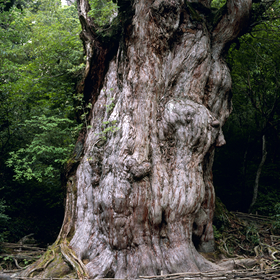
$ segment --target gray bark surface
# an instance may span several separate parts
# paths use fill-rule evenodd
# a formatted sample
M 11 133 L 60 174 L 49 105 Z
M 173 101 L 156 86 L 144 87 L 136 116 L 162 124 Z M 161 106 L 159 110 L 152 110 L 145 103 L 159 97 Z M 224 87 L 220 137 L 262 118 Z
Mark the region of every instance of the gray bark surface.
M 84 138 L 83 154 L 76 171 L 69 180 L 64 223 L 57 242 L 65 259 L 74 267 L 91 278 L 136 278 L 140 275 L 153 275 L 184 272 L 209 271 L 218 267 L 202 257 L 197 250 L 208 252 L 214 250 L 214 240 L 212 222 L 214 211 L 215 196 L 212 180 L 212 166 L 215 147 L 225 144 L 222 128 L 231 111 L 230 93 L 231 87 L 230 72 L 224 57 L 230 43 L 239 35 L 249 18 L 251 0 L 228 0 L 226 10 L 209 23 L 210 1 L 202 0 L 195 4 L 190 1 L 172 0 L 150 0 L 119 1 L 120 13 L 132 13 L 131 20 L 123 24 L 116 40 L 101 40 L 101 36 L 96 33 L 94 22 L 87 15 L 89 6 L 86 0 L 78 0 L 78 8 L 83 29 L 82 36 L 87 56 L 86 75 L 84 86 L 85 100 L 92 103 L 91 126 Z
M 212 223 L 215 196 L 212 181 L 212 166 L 215 146 L 222 146 L 225 142 L 221 128 L 232 110 L 229 95 L 231 87 L 230 73 L 223 56 L 227 44 L 236 38 L 249 17 L 251 0 L 228 1 L 227 10 L 212 31 L 207 28 L 205 15 L 182 1 L 168 1 L 162 0 L 150 1 L 138 0 L 131 3 L 134 13 L 131 24 L 127 25 L 123 39 L 123 43 L 118 46 L 116 53 L 108 63 L 108 68 L 94 96 L 89 99 L 94 104 L 91 117 L 92 128 L 88 131 L 84 146 L 84 155 L 79 165 L 73 182 L 77 189 L 74 225 L 75 231 L 70 244 L 79 259 L 86 260 L 86 270 L 91 277 L 135 278 L 140 275 L 152 275 L 190 271 L 207 271 L 216 267 L 198 254 L 193 244 L 193 239 L 199 250 L 208 251 L 213 250 L 214 242 Z M 88 8 L 85 0 L 78 1 L 80 14 L 83 18 L 85 42 L 88 58 L 88 75 L 92 75 L 91 60 L 96 50 L 95 34 L 89 31 L 93 24 L 86 14 Z M 103 130 L 115 121 L 119 131 L 104 134 Z M 200 1 L 202 5 L 209 9 L 210 1 Z M 109 50 L 103 47 L 104 55 Z

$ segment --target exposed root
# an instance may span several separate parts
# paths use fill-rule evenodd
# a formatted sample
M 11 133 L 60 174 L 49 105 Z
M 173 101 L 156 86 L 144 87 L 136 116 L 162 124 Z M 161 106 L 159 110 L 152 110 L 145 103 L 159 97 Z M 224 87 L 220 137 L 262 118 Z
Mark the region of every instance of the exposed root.
M 19 266 L 19 265 L 16 258 L 13 258 L 14 261 L 17 268 L 20 269 L 25 269 L 23 267 Z
M 55 253 L 53 249 L 50 249 L 52 254 L 52 257 L 47 251 L 45 255 L 38 261 L 39 263 L 39 265 L 34 267 L 34 268 L 30 270 L 32 271 L 28 271 L 28 274 L 24 276 L 34 276 L 32 275 L 36 272 L 40 273 L 38 272 L 44 271 L 49 264 L 55 259 Z
M 80 280 L 81 279 L 84 277 L 88 277 L 87 271 L 86 268 L 80 259 L 78 259 L 68 246 L 65 244 L 63 243 L 59 245 L 61 252 L 66 261 L 68 262 L 75 271 Z
M 51 246 L 48 251 L 44 255 L 44 256 L 21 273 L 18 274 L 19 276 L 24 277 L 52 277 L 50 278 L 57 277 L 61 277 L 65 275 L 71 273 L 73 276 L 73 270 L 75 275 L 77 275 L 79 279 L 81 279 L 88 276 L 85 267 L 82 262 L 78 259 L 72 251 L 67 245 L 62 243 L 63 244 Z M 71 271 L 70 266 L 72 269 Z

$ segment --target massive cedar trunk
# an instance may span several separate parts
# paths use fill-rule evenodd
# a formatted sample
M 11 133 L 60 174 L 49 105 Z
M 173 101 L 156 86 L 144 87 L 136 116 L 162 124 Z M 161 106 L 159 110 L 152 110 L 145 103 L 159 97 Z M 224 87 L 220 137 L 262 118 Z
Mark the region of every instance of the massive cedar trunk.
M 118 28 L 114 25 L 102 34 L 97 32 L 93 21 L 87 15 L 89 8 L 87 0 L 79 0 L 78 8 L 83 29 L 82 36 L 87 56 L 86 76 L 83 89 L 85 100 L 93 105 L 90 114 L 91 126 L 84 138 L 83 152 L 76 170 L 68 180 L 68 187 L 65 219 L 58 239 L 50 249 L 49 258 L 45 256 L 38 265 L 28 269 L 24 274 L 33 275 L 41 270 L 46 271 L 41 275 L 50 276 L 62 275 L 57 267 L 65 273 L 69 273 L 65 263 L 59 265 L 59 256 L 55 257 L 55 252 L 61 252 L 64 260 L 72 266 L 80 276 L 98 277 L 135 278 L 141 275 L 151 275 L 192 271 L 207 271 L 217 267 L 204 259 L 197 251 L 212 251 L 214 247 L 212 223 L 215 197 L 212 181 L 212 166 L 215 147 L 225 144 L 222 128 L 231 111 L 230 95 L 231 83 L 230 72 L 224 57 L 230 44 L 246 26 L 252 0 L 228 0 L 227 5 L 214 15 L 210 8 L 210 0 L 201 0 L 196 2 L 177 0 L 119 0 Z

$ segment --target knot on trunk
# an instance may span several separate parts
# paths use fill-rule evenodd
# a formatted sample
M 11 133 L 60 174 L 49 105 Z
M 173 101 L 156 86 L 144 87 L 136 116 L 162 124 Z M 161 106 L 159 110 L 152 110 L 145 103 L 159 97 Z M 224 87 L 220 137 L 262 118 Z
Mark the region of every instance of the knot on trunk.
M 210 111 L 203 105 L 187 99 L 183 100 L 177 100 L 173 99 L 175 100 L 171 100 L 166 104 L 161 128 L 159 132 L 161 141 L 165 139 L 167 135 L 172 134 L 175 139 L 178 147 L 178 143 L 187 143 L 189 148 L 202 146 L 202 150 L 208 141 L 211 145 L 215 141 L 219 133 L 220 129 L 220 121 L 216 119 Z
M 163 0 L 155 0 L 151 7 L 151 10 L 153 14 L 153 19 L 155 20 L 156 24 L 156 25 L 160 28 L 155 32 L 159 34 L 155 34 L 160 38 L 164 38 L 168 40 L 172 37 L 173 33 L 178 29 L 180 22 L 180 13 L 181 5 L 179 1 Z M 159 42 L 158 38 L 154 38 L 157 39 Z M 156 30 L 155 28 L 154 31 Z
M 132 174 L 135 179 L 140 179 L 148 175 L 151 171 L 151 163 L 146 161 L 143 162 L 139 164 L 137 162 L 135 159 L 129 159 L 126 164 L 129 169 L 130 169 L 130 173 Z

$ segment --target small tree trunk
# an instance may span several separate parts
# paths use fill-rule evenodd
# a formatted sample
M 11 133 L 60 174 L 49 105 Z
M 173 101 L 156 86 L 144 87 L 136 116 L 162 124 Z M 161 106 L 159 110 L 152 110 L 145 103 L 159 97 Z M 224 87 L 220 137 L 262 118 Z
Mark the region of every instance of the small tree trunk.
M 198 254 L 197 250 L 210 251 L 214 250 L 214 239 L 212 226 L 215 198 L 212 180 L 212 167 L 215 147 L 225 144 L 222 128 L 231 111 L 230 93 L 231 81 L 229 69 L 223 57 L 230 43 L 237 37 L 249 18 L 251 0 L 229 0 L 226 7 L 210 22 L 210 1 L 202 0 L 196 3 L 173 0 L 155 0 L 119 1 L 119 14 L 122 27 L 115 40 L 95 34 L 93 21 L 87 17 L 88 3 L 84 0 L 79 0 L 78 7 L 83 28 L 82 36 L 87 54 L 86 78 L 84 84 L 85 99 L 93 104 L 91 114 L 91 128 L 85 136 L 83 153 L 77 169 L 69 179 L 65 219 L 58 239 L 49 252 L 49 259 L 45 256 L 39 263 L 29 268 L 24 275 L 34 275 L 40 272 L 42 276 L 59 275 L 59 269 L 67 271 L 66 263 L 73 267 L 79 276 L 87 275 L 92 278 L 97 277 L 136 278 L 140 275 L 152 275 L 191 271 L 207 271 L 218 268 Z M 58 251 L 64 259 L 59 265 Z M 132 20 L 128 20 L 126 15 L 131 15 Z
M 265 135 L 263 135 L 262 138 L 262 156 L 261 161 L 258 167 L 256 175 L 254 188 L 252 201 L 249 208 L 248 212 L 251 213 L 252 209 L 255 204 L 257 199 L 259 183 L 259 179 L 261 174 L 262 168 L 265 162 L 267 154 L 266 148 L 266 144 Z
M 242 169 L 242 177 L 243 177 L 242 181 L 242 185 L 245 185 L 246 174 L 247 168 L 246 169 L 247 165 L 247 157 L 249 145 L 250 137 L 250 136 L 249 134 L 247 141 L 246 147 L 243 158 Z

